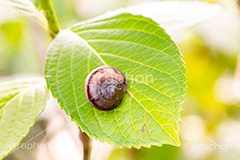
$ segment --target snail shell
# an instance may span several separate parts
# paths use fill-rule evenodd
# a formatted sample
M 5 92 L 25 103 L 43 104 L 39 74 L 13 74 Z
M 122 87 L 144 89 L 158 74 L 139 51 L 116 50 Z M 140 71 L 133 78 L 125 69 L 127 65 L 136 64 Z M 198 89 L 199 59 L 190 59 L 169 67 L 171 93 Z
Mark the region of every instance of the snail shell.
M 107 66 L 102 66 L 93 70 L 87 77 L 85 81 L 85 94 L 88 101 L 91 105 L 100 110 L 111 110 L 117 107 L 121 102 L 122 101 L 124 92 L 127 90 L 128 86 L 128 82 L 126 78 L 121 71 L 113 67 Z

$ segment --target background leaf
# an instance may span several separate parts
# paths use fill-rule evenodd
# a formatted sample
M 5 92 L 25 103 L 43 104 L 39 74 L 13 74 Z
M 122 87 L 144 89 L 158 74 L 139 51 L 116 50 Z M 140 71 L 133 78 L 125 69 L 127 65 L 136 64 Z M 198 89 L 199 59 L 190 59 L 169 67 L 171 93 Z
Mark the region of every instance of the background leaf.
M 101 16 L 102 17 L 106 17 L 111 16 L 114 14 L 118 14 L 127 12 L 136 15 L 142 15 L 146 17 L 151 18 L 169 32 L 175 32 L 178 30 L 186 28 L 197 24 L 202 22 L 215 16 L 220 12 L 221 8 L 221 6 L 217 4 L 212 4 L 204 2 L 196 1 L 163 1 L 159 2 L 154 2 L 144 3 L 142 4 L 130 6 L 125 8 L 121 8 L 116 10 L 110 11 Z
M 36 7 L 35 6 L 32 1 L 28 0 L 1 0 L 0 2 L 0 6 L 9 7 L 13 8 L 19 10 L 17 11 L 25 12 L 29 13 L 37 11 Z
M 25 137 L 28 132 L 30 128 L 35 122 L 37 117 L 43 110 L 49 97 L 49 93 L 46 87 L 45 79 L 39 78 L 35 78 L 30 80 L 29 79 L 17 80 L 9 81 L 0 83 L 0 160 L 5 156 L 12 150 L 16 147 L 23 137 Z
M 180 111 L 185 87 L 185 69 L 177 47 L 171 39 L 158 24 L 148 18 L 126 14 L 122 14 L 107 19 L 89 20 L 78 24 L 72 27 L 71 30 L 63 30 L 52 42 L 48 50 L 47 61 L 45 67 L 45 72 L 47 83 L 53 94 L 58 100 L 61 106 L 81 128 L 85 132 L 90 136 L 102 141 L 106 141 L 117 144 L 119 146 L 135 147 L 155 145 L 161 145 L 165 143 L 179 146 L 180 144 L 178 133 L 179 131 Z M 90 72 L 97 67 L 104 65 L 109 65 L 117 68 L 125 74 L 129 81 L 129 87 L 120 106 L 113 110 L 109 111 L 101 111 L 94 108 L 88 103 L 84 93 L 84 83 L 85 79 Z M 151 79 L 141 79 L 141 76 L 151 75 Z
M 39 21 L 42 25 L 46 26 L 47 24 L 47 22 L 44 16 L 44 15 L 48 15 L 50 14 L 49 11 L 44 12 L 39 10 L 41 10 L 41 5 L 40 7 L 39 1 L 31 0 L 0 0 L 0 8 L 2 8 L 2 12 L 0 13 L 4 13 L 2 17 L 0 17 L 0 23 L 2 23 L 5 21 L 17 16 L 22 16 L 29 17 L 34 21 Z M 36 19 L 36 20 L 32 18 L 33 17 L 37 18 Z

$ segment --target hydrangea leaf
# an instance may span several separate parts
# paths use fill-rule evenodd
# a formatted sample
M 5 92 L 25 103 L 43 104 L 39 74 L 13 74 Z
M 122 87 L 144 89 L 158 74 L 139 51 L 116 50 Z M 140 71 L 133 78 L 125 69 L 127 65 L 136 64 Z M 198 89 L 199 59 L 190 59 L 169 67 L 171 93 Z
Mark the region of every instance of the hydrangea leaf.
M 48 86 L 52 92 L 53 96 L 57 98 L 61 106 L 76 124 L 91 137 L 104 141 L 115 144 L 119 146 L 134 147 L 138 148 L 142 146 L 148 147 L 152 145 L 173 144 L 171 145 L 180 146 L 179 135 L 179 126 L 181 105 L 186 86 L 185 83 L 186 80 L 184 63 L 181 58 L 181 54 L 176 45 L 160 26 L 151 19 L 126 13 L 104 18 L 96 18 L 79 23 L 68 29 L 62 30 L 49 46 L 46 64 L 45 65 L 45 74 Z M 129 87 L 124 96 L 122 103 L 116 108 L 110 111 L 101 111 L 93 107 L 88 103 L 84 93 L 84 83 L 87 76 L 93 69 L 105 65 L 112 66 L 123 72 L 129 81 Z
M 31 126 L 35 123 L 36 119 L 43 110 L 49 97 L 49 92 L 47 89 L 45 80 L 41 78 L 26 79 L 14 80 L 4 82 L 0 82 L 0 160 L 16 147 L 23 137 L 25 137 L 29 130 Z

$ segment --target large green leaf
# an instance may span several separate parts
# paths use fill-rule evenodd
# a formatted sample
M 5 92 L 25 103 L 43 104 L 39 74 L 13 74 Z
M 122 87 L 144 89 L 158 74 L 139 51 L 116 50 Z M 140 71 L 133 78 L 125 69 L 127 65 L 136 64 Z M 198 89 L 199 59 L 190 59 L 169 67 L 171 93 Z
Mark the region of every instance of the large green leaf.
M 178 131 L 179 133 L 179 126 L 181 105 L 185 91 L 185 70 L 180 52 L 175 44 L 159 25 L 150 19 L 140 16 L 136 16 L 129 14 L 122 14 L 104 19 L 99 18 L 85 21 L 74 26 L 68 30 L 62 30 L 60 34 L 53 40 L 48 50 L 47 61 L 45 67 L 45 72 L 47 83 L 53 94 L 58 100 L 61 106 L 81 128 L 85 132 L 91 137 L 121 146 L 133 147 L 156 145 L 160 146 L 164 143 L 180 146 Z M 127 77 L 130 83 L 128 89 L 120 106 L 113 110 L 109 111 L 101 111 L 94 108 L 87 102 L 84 93 L 84 83 L 85 79 L 90 72 L 97 67 L 103 65 L 107 65 L 115 67 L 123 72 Z M 147 76 L 152 77 L 151 82 L 148 78 L 142 80 L 142 76 Z
M 28 132 L 30 128 L 35 122 L 37 117 L 43 110 L 49 97 L 49 92 L 47 89 L 45 80 L 42 78 L 34 78 L 34 79 L 12 80 L 14 81 L 1 82 L 0 85 L 0 159 L 7 155 L 10 151 L 16 147 L 21 140 Z

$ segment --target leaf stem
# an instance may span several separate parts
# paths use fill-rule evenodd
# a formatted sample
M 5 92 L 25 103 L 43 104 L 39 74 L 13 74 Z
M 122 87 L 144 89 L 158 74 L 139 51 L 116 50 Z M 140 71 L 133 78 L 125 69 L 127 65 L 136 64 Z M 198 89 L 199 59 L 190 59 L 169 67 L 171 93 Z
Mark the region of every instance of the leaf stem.
M 90 144 L 91 140 L 86 133 L 82 132 L 80 128 L 79 127 L 80 132 L 79 136 L 82 142 L 83 146 L 83 151 L 84 157 L 83 155 L 83 160 L 90 160 L 91 146 Z
M 56 38 L 55 37 L 58 33 L 60 29 L 56 16 L 55 12 L 52 5 L 51 0 L 40 0 L 41 6 L 44 12 L 44 14 L 47 20 L 48 24 L 49 31 L 52 38 Z

